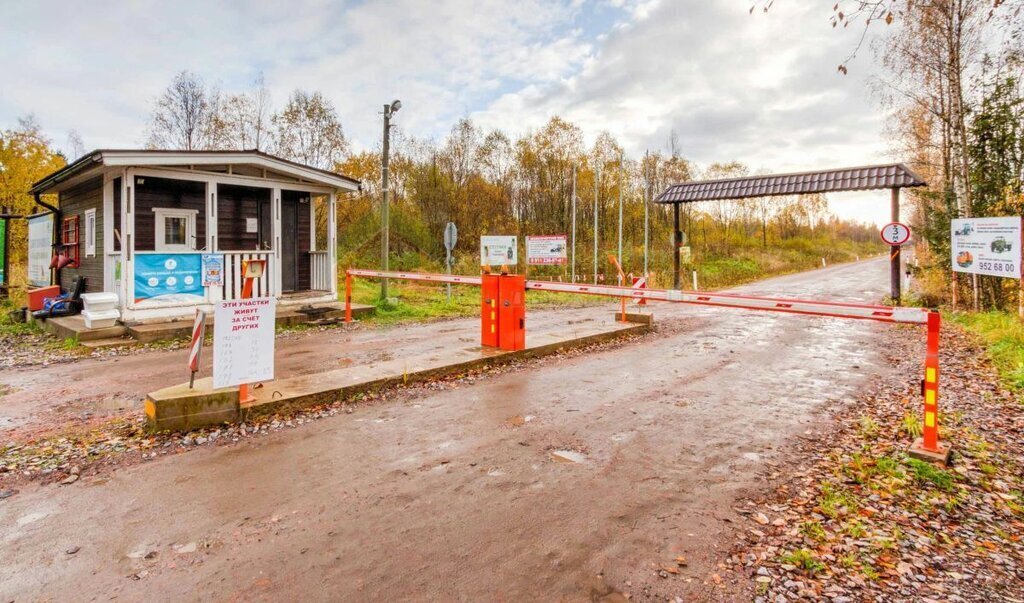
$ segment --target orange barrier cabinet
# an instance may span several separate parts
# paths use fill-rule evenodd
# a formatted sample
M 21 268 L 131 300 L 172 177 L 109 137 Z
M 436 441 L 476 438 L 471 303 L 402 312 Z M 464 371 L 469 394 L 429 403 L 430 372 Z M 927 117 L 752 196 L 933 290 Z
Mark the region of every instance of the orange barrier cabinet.
M 499 293 L 498 332 L 500 349 L 513 351 L 525 349 L 526 330 L 525 321 L 525 275 L 501 275 L 499 282 Z

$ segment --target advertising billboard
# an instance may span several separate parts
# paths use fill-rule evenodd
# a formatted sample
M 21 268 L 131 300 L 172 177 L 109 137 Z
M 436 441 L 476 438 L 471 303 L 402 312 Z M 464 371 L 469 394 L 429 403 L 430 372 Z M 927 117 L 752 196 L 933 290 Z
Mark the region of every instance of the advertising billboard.
M 550 236 L 526 236 L 526 252 L 529 265 L 558 265 L 567 263 L 567 237 L 563 235 L 554 235 Z
M 955 219 L 951 221 L 952 259 L 952 270 L 959 272 L 1013 278 L 1021 278 L 1021 217 L 996 217 L 994 218 L 975 218 Z

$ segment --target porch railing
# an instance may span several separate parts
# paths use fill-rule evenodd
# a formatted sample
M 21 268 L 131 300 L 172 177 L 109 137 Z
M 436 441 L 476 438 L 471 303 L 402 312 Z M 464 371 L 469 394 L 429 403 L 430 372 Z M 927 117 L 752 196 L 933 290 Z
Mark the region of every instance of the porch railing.
M 263 276 L 253 281 L 252 297 L 272 297 L 277 295 L 279 291 L 279 286 L 274 277 L 275 273 L 273 251 L 248 251 L 244 252 L 221 252 L 224 257 L 224 273 L 223 300 L 240 299 L 244 281 L 242 269 L 243 260 L 263 259 L 267 261 L 266 267 Z
M 332 291 L 331 280 L 332 276 L 329 255 L 327 251 L 310 251 L 311 273 L 311 290 Z

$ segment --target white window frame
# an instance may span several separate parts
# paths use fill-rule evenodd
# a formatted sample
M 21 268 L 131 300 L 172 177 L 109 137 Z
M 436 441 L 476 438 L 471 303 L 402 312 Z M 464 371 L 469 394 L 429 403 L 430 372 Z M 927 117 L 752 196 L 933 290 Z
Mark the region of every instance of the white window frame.
M 85 248 L 85 258 L 96 257 L 96 209 L 89 209 L 84 212 Z
M 196 218 L 198 210 L 171 208 L 152 208 L 155 215 L 155 233 L 154 250 L 160 252 L 189 252 L 195 250 L 196 228 Z M 186 244 L 180 245 L 165 244 L 165 218 L 186 218 Z

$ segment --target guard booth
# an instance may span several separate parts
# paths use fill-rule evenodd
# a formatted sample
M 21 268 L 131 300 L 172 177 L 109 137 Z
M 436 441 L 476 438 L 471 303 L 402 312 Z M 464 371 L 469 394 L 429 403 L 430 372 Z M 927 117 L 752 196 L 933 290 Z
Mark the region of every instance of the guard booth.
M 121 320 L 128 324 L 192 317 L 197 308 L 210 311 L 217 301 L 242 298 L 244 263 L 263 262 L 267 270 L 253 282 L 253 296 L 276 298 L 281 306 L 329 304 L 337 301 L 336 205 L 341 195 L 359 190 L 359 181 L 337 173 L 296 163 L 258 151 L 96 150 L 34 184 L 30 192 L 53 216 L 54 270 L 44 254 L 41 272 L 52 284 L 67 288 L 78 275 L 86 277 L 86 292 L 116 292 Z

